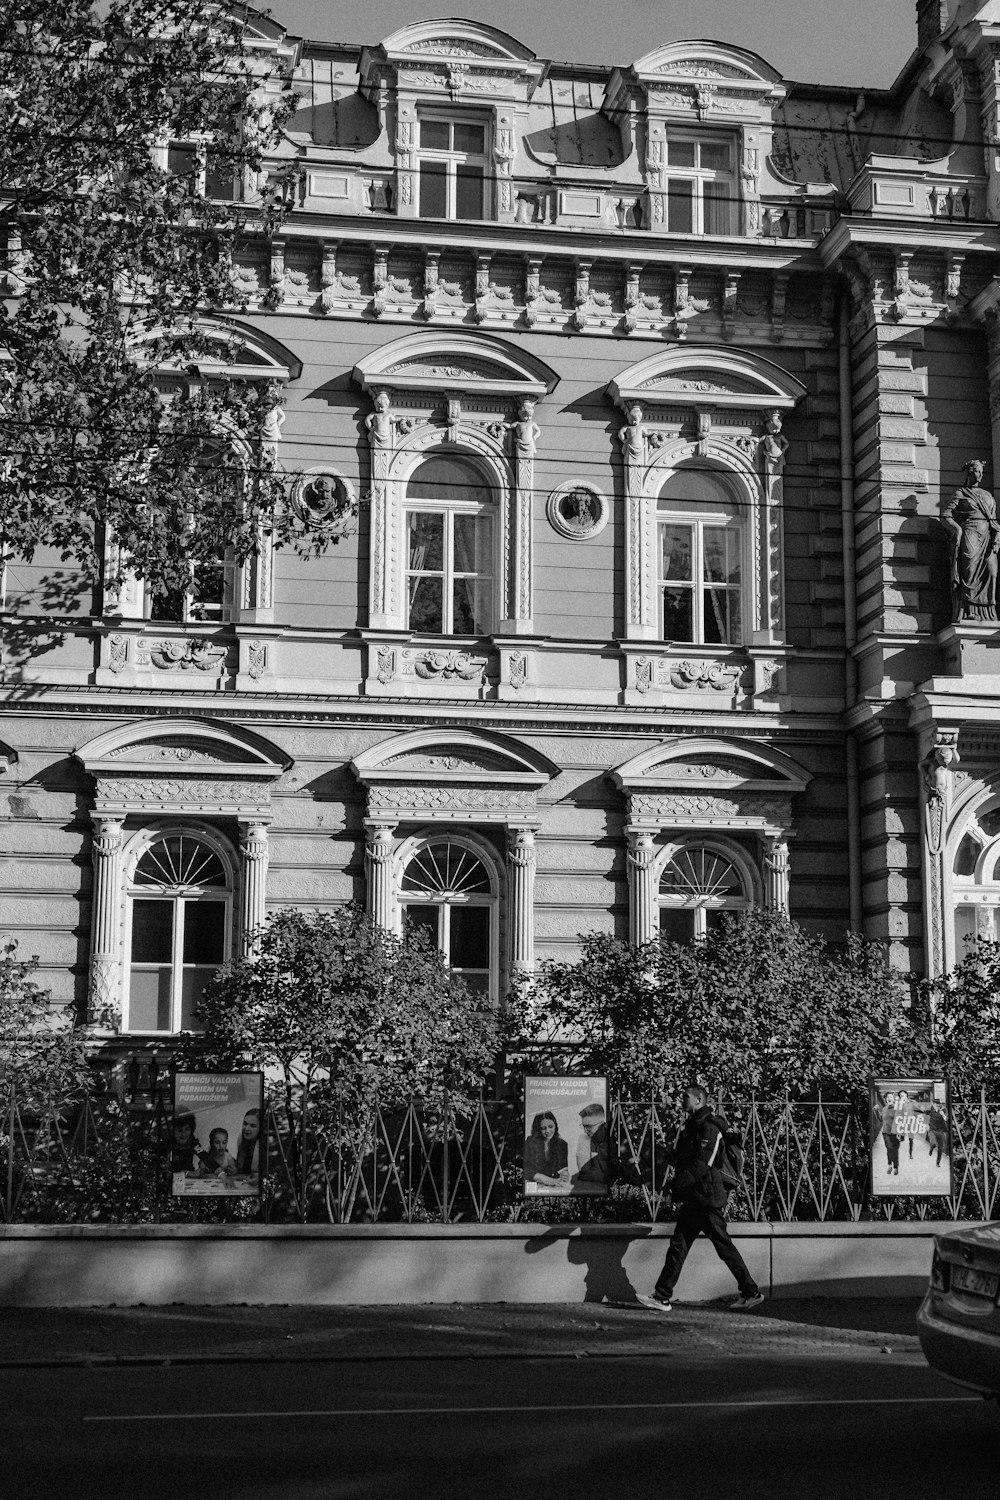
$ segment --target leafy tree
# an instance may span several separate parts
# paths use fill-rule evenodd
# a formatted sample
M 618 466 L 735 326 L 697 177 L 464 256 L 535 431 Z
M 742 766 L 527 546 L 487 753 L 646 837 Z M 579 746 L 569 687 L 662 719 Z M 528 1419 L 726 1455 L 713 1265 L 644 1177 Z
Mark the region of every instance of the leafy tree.
M 738 917 L 728 917 L 700 943 L 684 946 L 660 941 L 637 950 L 602 935 L 583 936 L 583 956 L 578 962 L 544 964 L 535 991 L 540 1028 L 582 1041 L 588 1065 L 609 1073 L 613 1086 L 638 1097 L 695 1078 L 730 1097 L 790 1091 L 794 1096 L 821 1088 L 848 1097 L 862 1091 L 868 1073 L 882 1068 L 913 1065 L 921 1055 L 920 1041 L 907 1020 L 905 981 L 888 963 L 881 948 L 852 937 L 843 951 L 834 950 L 779 913 L 754 909 Z
M 259 545 L 261 528 L 310 547 L 281 503 L 285 489 L 261 434 L 275 406 L 276 390 L 233 379 L 187 380 L 198 360 L 220 352 L 198 325 L 199 313 L 244 307 L 230 275 L 232 248 L 240 237 L 267 236 L 280 224 L 289 178 L 278 173 L 265 180 L 265 152 L 278 147 L 290 104 L 287 83 L 248 41 L 246 8 L 188 0 L 0 0 L 0 247 L 6 242 L 5 301 L 0 304 L 0 541 L 8 553 L 30 558 L 37 547 L 50 547 L 98 581 L 108 540 L 113 537 L 112 584 L 132 570 L 164 592 L 186 589 L 194 566 L 230 552 L 242 561 Z
M 1000 1099 L 1000 944 L 982 939 L 973 946 L 951 972 L 926 986 L 925 994 L 934 1016 L 934 1062 L 953 1079 L 965 1096 L 977 1095 L 984 1086 L 990 1100 Z
M 197 1013 L 205 1028 L 198 1054 L 201 1066 L 257 1066 L 265 1069 L 292 1127 L 293 1170 L 299 1174 L 310 1155 L 307 1136 L 317 1128 L 361 1156 L 371 1148 L 374 1105 L 386 1111 L 418 1102 L 440 1123 L 461 1112 L 494 1064 L 500 1043 L 502 1022 L 493 1010 L 480 1010 L 464 985 L 450 971 L 423 931 L 409 929 L 402 939 L 379 929 L 361 909 L 352 907 L 313 916 L 294 909 L 275 913 L 260 931 L 254 952 L 226 969 L 207 985 Z
M 6 1116 L 12 1097 L 19 1111 L 39 1113 L 56 1112 L 85 1093 L 91 1081 L 82 1033 L 73 1026 L 72 1007 L 54 1012 L 50 992 L 39 987 L 32 977 L 39 967 L 37 958 L 19 959 L 15 942 L 7 941 L 0 950 L 0 1128 L 6 1129 Z

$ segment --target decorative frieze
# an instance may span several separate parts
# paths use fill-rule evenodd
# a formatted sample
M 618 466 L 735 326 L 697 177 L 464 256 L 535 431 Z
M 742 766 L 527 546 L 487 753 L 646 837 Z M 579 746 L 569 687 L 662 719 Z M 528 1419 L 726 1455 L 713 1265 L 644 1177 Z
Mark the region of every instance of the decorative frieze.
M 821 277 L 801 274 L 792 278 L 792 305 L 800 310 L 785 326 L 783 311 L 791 273 L 780 267 L 752 273 L 756 294 L 744 298 L 741 287 L 747 273 L 733 267 L 692 272 L 690 266 L 641 265 L 626 259 L 583 259 L 557 254 L 521 257 L 505 252 L 429 246 L 421 250 L 341 240 L 302 241 L 293 252 L 277 246 L 271 260 L 272 285 L 254 246 L 235 249 L 231 278 L 248 300 L 249 309 L 280 307 L 282 314 L 312 314 L 335 318 L 478 325 L 485 329 L 538 328 L 603 336 L 670 331 L 676 338 L 714 342 L 721 338 L 762 342 L 829 343 L 832 337 L 831 304 L 821 296 Z M 616 220 L 635 216 L 635 207 L 622 199 L 615 211 Z M 942 286 L 937 311 L 944 311 L 943 268 L 932 281 Z M 408 170 L 400 173 L 401 192 L 416 174 Z
M 790 796 L 773 796 L 762 793 L 738 791 L 731 794 L 673 792 L 653 793 L 633 793 L 629 799 L 630 821 L 636 824 L 654 825 L 658 827 L 683 826 L 725 826 L 761 828 L 769 825 L 782 830 L 790 827 Z
M 372 816 L 391 811 L 401 818 L 410 814 L 437 813 L 473 818 L 480 816 L 491 822 L 534 813 L 536 798 L 534 789 L 493 789 L 486 787 L 444 785 L 440 786 L 372 786 L 368 793 L 369 812 Z
M 415 677 L 423 681 L 474 683 L 482 686 L 489 663 L 489 658 L 462 651 L 404 649 L 400 654 L 401 659 L 400 676 L 405 677 Z

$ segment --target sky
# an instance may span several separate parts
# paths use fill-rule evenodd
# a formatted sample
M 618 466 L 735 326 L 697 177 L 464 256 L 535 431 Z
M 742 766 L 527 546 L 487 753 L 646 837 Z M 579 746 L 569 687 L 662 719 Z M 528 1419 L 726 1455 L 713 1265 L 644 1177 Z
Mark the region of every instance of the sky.
M 660 44 L 685 38 L 707 37 L 733 42 L 759 54 L 789 80 L 888 88 L 916 45 L 915 0 L 616 0 L 443 0 L 272 0 L 270 11 L 290 32 L 316 40 L 375 44 L 402 25 L 443 15 L 460 15 L 492 24 L 518 38 L 540 57 L 562 62 L 622 64 L 634 61 Z

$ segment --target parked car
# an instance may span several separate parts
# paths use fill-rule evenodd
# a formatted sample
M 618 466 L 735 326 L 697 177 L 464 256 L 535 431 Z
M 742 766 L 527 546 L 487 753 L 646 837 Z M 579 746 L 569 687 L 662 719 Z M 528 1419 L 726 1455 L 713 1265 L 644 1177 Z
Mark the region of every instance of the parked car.
M 948 1379 L 1000 1402 L 1000 1221 L 936 1235 L 929 1287 L 918 1314 L 919 1335 L 923 1351 L 930 1365 Z

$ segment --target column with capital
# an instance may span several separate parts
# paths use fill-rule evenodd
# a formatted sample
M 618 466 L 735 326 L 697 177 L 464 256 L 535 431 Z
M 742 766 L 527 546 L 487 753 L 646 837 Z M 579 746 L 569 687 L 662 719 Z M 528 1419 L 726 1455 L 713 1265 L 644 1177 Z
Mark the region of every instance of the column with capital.
M 91 949 L 87 1020 L 90 1026 L 119 1030 L 121 1020 L 121 952 L 120 925 L 121 903 L 121 861 L 123 818 L 94 816 L 92 839 L 93 879 L 91 917 Z
M 264 823 L 249 821 L 240 823 L 240 849 L 242 857 L 242 947 L 245 954 L 252 952 L 256 944 L 256 935 L 266 919 L 266 887 L 269 852 L 268 826 Z
M 511 828 L 508 832 L 507 861 L 508 889 L 508 946 L 510 973 L 531 971 L 534 966 L 534 888 L 536 865 L 535 834 L 533 828 Z
M 764 903 L 766 908 L 787 914 L 789 901 L 789 881 L 790 865 L 788 845 L 783 836 L 769 836 L 764 839 L 763 867 L 764 877 Z
M 394 909 L 392 875 L 392 864 L 394 849 L 394 823 L 369 823 L 366 827 L 366 840 L 365 859 L 367 882 L 367 901 L 368 913 L 375 925 L 390 932 L 394 926 Z
M 656 911 L 654 883 L 654 868 L 656 853 L 654 843 L 654 831 L 642 828 L 626 828 L 628 842 L 627 863 L 629 890 L 629 911 L 630 943 L 637 947 L 652 941 L 656 935 L 654 920 Z

